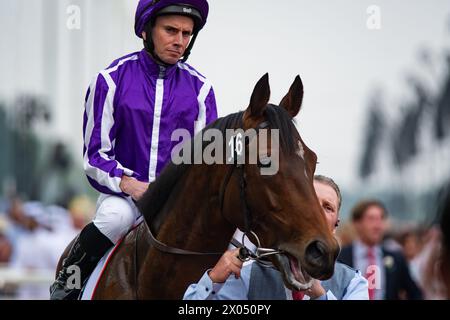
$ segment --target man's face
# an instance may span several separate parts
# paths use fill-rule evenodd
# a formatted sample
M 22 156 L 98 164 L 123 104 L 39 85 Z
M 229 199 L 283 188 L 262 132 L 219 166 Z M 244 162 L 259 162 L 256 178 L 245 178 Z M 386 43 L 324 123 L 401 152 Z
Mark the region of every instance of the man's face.
M 165 63 L 173 65 L 178 62 L 181 57 L 183 56 L 191 38 L 193 32 L 194 24 L 193 20 L 189 17 L 177 15 L 169 15 L 157 17 L 152 33 L 155 54 Z M 143 32 L 144 40 L 148 36 Z
M 384 213 L 383 209 L 375 205 L 371 205 L 373 206 L 368 207 L 360 220 L 355 222 L 355 227 L 359 237 L 360 237 L 361 241 L 370 246 L 378 245 L 382 240 L 384 235 L 386 223 L 385 222 Z
M 339 215 L 338 213 L 339 203 L 339 199 L 334 189 L 330 186 L 321 182 L 314 181 L 314 187 L 320 204 L 325 214 L 326 218 L 331 230 L 334 232 L 338 224 L 338 219 Z

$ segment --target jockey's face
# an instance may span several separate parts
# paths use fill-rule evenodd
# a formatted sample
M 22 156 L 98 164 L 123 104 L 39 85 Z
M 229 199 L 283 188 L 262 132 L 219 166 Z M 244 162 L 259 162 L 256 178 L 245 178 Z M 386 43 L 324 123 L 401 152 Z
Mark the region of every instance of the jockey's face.
M 326 218 L 331 230 L 334 232 L 338 224 L 339 219 L 338 218 L 339 214 L 338 210 L 339 206 L 339 199 L 337 194 L 335 190 L 330 186 L 324 183 L 315 180 L 314 185 L 315 191 L 320 204 L 325 214 Z
M 168 15 L 157 17 L 155 25 L 152 30 L 152 37 L 154 45 L 154 52 L 164 63 L 173 65 L 178 62 L 183 55 L 190 41 L 194 26 L 194 20 L 188 17 L 177 15 Z M 146 35 L 144 31 L 143 36 L 146 40 Z

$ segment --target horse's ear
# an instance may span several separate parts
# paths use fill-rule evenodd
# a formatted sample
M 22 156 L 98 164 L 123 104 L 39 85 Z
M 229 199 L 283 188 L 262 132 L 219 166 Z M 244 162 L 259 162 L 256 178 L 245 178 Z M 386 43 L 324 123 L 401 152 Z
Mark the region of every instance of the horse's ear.
M 270 95 L 269 76 L 267 72 L 258 82 L 255 86 L 250 100 L 250 104 L 247 110 L 249 112 L 250 116 L 256 118 L 262 116 L 264 111 L 266 108 L 269 101 Z
M 280 106 L 284 107 L 289 113 L 293 118 L 297 115 L 301 107 L 303 98 L 303 84 L 300 76 L 297 76 L 294 81 L 289 90 L 287 94 L 280 103 Z

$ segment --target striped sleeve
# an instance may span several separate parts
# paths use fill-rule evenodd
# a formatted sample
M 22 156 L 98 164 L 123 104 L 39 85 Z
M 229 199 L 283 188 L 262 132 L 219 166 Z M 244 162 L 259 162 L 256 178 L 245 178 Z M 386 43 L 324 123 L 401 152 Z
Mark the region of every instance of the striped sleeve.
M 205 80 L 203 85 L 198 96 L 198 104 L 199 108 L 198 117 L 195 123 L 195 135 L 202 130 L 210 123 L 217 119 L 217 111 L 215 97 L 214 92 L 210 83 Z
M 85 103 L 84 126 L 84 170 L 91 185 L 100 192 L 109 194 L 124 195 L 119 186 L 121 178 L 124 174 L 131 176 L 134 172 L 123 167 L 115 158 L 113 143 L 115 139 L 115 129 L 114 108 L 113 104 L 115 92 L 115 85 L 108 72 L 101 72 L 93 80 L 89 88 Z
M 208 125 L 212 122 L 214 122 L 218 117 L 216 101 L 214 91 L 212 87 L 211 87 L 210 91 L 205 101 L 206 111 L 206 123 L 204 124 Z
M 210 123 L 217 119 L 217 110 L 215 97 L 213 89 L 211 83 L 203 76 L 190 66 L 184 63 L 178 63 L 178 66 L 182 69 L 187 71 L 191 75 L 201 81 L 202 85 L 199 93 L 197 98 L 199 110 L 198 111 L 198 117 L 195 123 L 195 127 L 194 132 L 196 134 L 202 130 Z

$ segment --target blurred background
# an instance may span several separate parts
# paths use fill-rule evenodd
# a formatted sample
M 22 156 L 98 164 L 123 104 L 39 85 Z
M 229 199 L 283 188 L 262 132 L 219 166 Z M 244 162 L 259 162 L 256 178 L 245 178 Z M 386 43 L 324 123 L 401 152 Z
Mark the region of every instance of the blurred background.
M 351 238 L 351 227 L 346 221 L 353 206 L 362 198 L 376 198 L 382 200 L 389 212 L 390 236 L 411 250 L 410 260 L 414 259 L 435 236 L 436 211 L 441 191 L 450 181 L 450 7 L 447 0 L 436 0 L 318 1 L 210 0 L 210 14 L 207 26 L 201 33 L 189 61 L 198 70 L 210 79 L 215 89 L 220 117 L 246 108 L 255 83 L 265 73 L 269 71 L 273 103 L 279 103 L 297 74 L 301 75 L 305 88 L 305 98 L 302 110 L 296 121 L 304 142 L 319 155 L 317 173 L 333 177 L 343 191 L 340 234 L 343 242 Z M 65 246 L 92 217 L 95 209 L 96 193 L 88 184 L 82 168 L 82 122 L 84 98 L 91 78 L 117 58 L 142 48 L 142 42 L 133 34 L 134 16 L 137 0 L 0 0 L 0 153 L 0 299 L 46 299 L 57 260 Z

